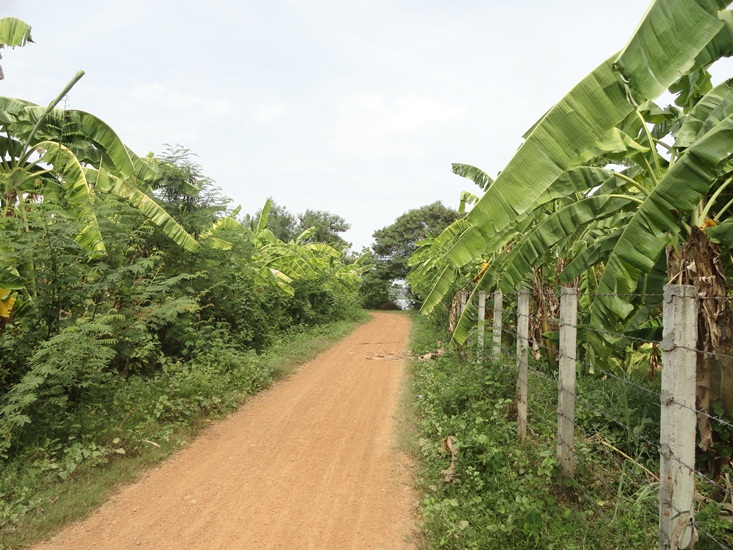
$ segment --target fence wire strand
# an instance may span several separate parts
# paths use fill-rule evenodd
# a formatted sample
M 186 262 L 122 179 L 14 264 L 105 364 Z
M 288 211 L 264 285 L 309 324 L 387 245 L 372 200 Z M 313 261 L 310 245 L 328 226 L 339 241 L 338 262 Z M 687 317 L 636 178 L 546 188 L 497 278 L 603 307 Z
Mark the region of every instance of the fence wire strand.
M 611 379 L 653 398 L 650 403 L 655 407 L 673 404 L 694 414 L 696 418 L 704 418 L 721 426 L 733 429 L 733 422 L 676 399 L 672 396 L 663 401 L 661 392 L 601 367 L 596 363 L 591 363 L 546 345 L 544 338 L 535 336 L 541 321 L 547 320 L 559 328 L 564 326 L 582 330 L 598 335 L 605 339 L 609 337 L 638 345 L 650 344 L 661 347 L 661 341 L 611 331 L 607 331 L 581 324 L 570 325 L 557 318 L 547 319 L 539 314 L 515 312 L 516 325 L 508 324 L 516 328 L 525 321 L 529 326 L 529 332 L 526 338 L 526 351 L 533 354 L 550 351 L 559 359 L 571 359 L 589 372 Z M 642 432 L 606 410 L 584 394 L 584 383 L 577 385 L 575 393 L 563 389 L 554 373 L 549 373 L 529 365 L 527 386 L 551 383 L 555 389 L 575 398 L 577 407 L 601 415 L 609 425 L 616 425 L 626 433 L 626 437 L 656 451 L 659 457 L 665 456 L 693 474 L 698 482 L 724 494 L 726 498 L 731 498 L 730 488 L 716 481 L 657 442 L 652 440 Z M 602 445 L 603 435 L 597 431 L 598 445 L 602 451 L 622 472 L 619 482 L 619 488 L 624 483 L 631 483 L 630 487 L 639 494 L 649 486 L 649 473 L 658 481 L 659 477 L 643 465 L 608 443 Z M 577 427 L 575 418 L 571 418 L 560 411 L 557 401 L 543 396 L 542 392 L 528 392 L 527 409 L 533 418 L 532 422 L 564 419 L 573 423 L 576 441 L 579 437 L 587 444 L 594 440 Z M 500 326 L 501 340 L 499 357 L 509 357 L 520 350 L 504 344 L 504 339 L 520 342 L 520 336 L 516 331 Z M 678 348 L 693 353 L 700 357 L 715 357 L 733 361 L 733 355 L 678 345 L 665 346 L 661 351 L 666 353 Z M 663 298 L 665 294 L 641 294 L 635 293 L 621 294 L 577 293 L 577 297 L 618 297 L 652 299 Z M 698 532 L 720 548 L 731 548 L 693 518 L 690 522 Z M 641 469 L 648 482 L 644 484 L 637 479 L 624 481 L 623 476 L 630 471 L 637 475 Z M 488 356 L 494 356 L 495 343 L 493 339 L 495 328 L 492 324 L 486 324 L 491 352 Z M 696 297 L 698 303 L 706 300 L 732 302 L 733 296 L 719 297 Z M 558 434 L 555 439 L 556 444 L 574 448 L 574 442 L 566 442 Z M 614 494 L 613 488 L 603 480 L 598 480 L 610 494 Z M 558 297 L 559 292 L 547 291 L 542 297 Z M 656 517 L 659 511 L 648 509 L 649 517 Z M 593 502 L 593 498 L 585 489 L 578 487 Z M 504 296 L 505 304 L 513 297 Z M 618 453 L 624 454 L 624 459 L 619 458 Z M 531 426 L 528 421 L 528 428 L 535 434 Z M 628 464 L 633 465 L 629 471 Z

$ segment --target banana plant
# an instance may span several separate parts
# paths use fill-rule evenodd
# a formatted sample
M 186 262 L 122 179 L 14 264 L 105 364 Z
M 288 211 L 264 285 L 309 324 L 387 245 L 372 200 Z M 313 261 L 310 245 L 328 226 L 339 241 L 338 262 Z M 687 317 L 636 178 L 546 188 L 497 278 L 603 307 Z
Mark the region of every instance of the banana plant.
M 503 251 L 491 260 L 474 287 L 512 289 L 537 267 L 561 259 L 566 266 L 556 280 L 567 283 L 576 277 L 585 277 L 581 284 L 595 296 L 585 298 L 587 328 L 582 337 L 586 344 L 587 362 L 627 348 L 627 335 L 658 314 L 658 297 L 667 278 L 698 284 L 699 292 L 708 299 L 701 310 L 698 346 L 709 352 L 699 365 L 698 408 L 707 413 L 714 399 L 720 400 L 727 415 L 733 414 L 733 364 L 721 358 L 733 354 L 733 314 L 723 301 L 728 291 L 720 251 L 703 230 L 729 248 L 733 241 L 728 214 L 733 201 L 733 84 L 729 81 L 711 90 L 707 67 L 717 59 L 733 54 L 733 13 L 724 10 L 729 2 L 690 2 L 660 0 L 654 1 L 627 46 L 584 79 L 528 132 L 525 143 L 466 218 L 467 225 L 437 263 L 443 269 L 426 304 L 433 305 L 447 288 L 447 280 L 459 267 L 486 259 L 493 251 Z M 551 191 L 558 174 L 580 164 L 603 165 L 611 159 L 630 168 L 603 183 L 597 181 L 584 190 L 557 188 L 551 212 L 539 203 Z M 678 94 L 676 107 L 659 108 L 649 102 L 667 88 Z M 707 419 L 700 415 L 701 449 L 710 450 L 715 437 Z M 475 315 L 475 306 L 468 307 L 453 337 L 463 341 Z M 516 229 L 532 216 L 538 216 L 526 236 Z M 586 236 L 591 234 L 597 241 L 589 244 Z M 622 153 L 614 160 L 613 148 Z
M 336 282 L 347 289 L 354 289 L 361 281 L 361 274 L 370 267 L 362 265 L 363 257 L 350 265 L 344 261 L 344 252 L 328 244 L 316 242 L 310 243 L 306 242 L 315 229 L 310 227 L 287 243 L 280 240 L 267 228 L 269 214 L 272 207 L 272 201 L 268 199 L 262 209 L 259 219 L 253 221 L 250 227 L 245 228 L 245 233 L 254 250 L 251 260 L 251 266 L 255 271 L 256 280 L 262 285 L 273 285 L 288 296 L 294 296 L 295 289 L 292 284 L 294 280 L 301 280 L 325 278 Z
M 683 0 L 656 0 L 651 5 L 636 31 L 622 51 L 602 63 L 555 105 L 531 130 L 519 150 L 466 217 L 471 226 L 447 253 L 446 258 L 455 267 L 461 267 L 481 256 L 486 251 L 486 244 L 535 206 L 538 199 L 563 172 L 578 164 L 579 155 L 622 121 L 648 99 L 654 99 L 690 70 L 705 62 L 709 63 L 730 52 L 724 38 L 730 27 L 728 19 L 720 14 L 729 2 L 720 0 L 700 4 Z
M 94 194 L 100 192 L 112 193 L 127 200 L 179 245 L 190 251 L 198 250 L 199 244 L 153 200 L 142 191 L 155 170 L 155 165 L 134 155 L 107 124 L 93 115 L 82 111 L 57 109 L 56 105 L 84 73 L 80 72 L 46 108 L 25 101 L 0 97 L 0 127 L 6 135 L 0 146 L 0 176 L 4 184 L 0 205 L 5 215 L 12 215 L 23 201 L 48 194 L 61 194 L 74 212 L 88 222 L 80 243 L 92 254 L 104 254 L 104 243 L 93 214 Z
M 725 38 L 730 36 L 731 20 L 728 12 L 720 12 L 728 3 L 722 1 L 700 4 L 673 0 L 658 0 L 652 3 L 640 25 L 623 50 L 606 61 L 585 78 L 542 118 L 527 134 L 525 142 L 472 210 L 466 216 L 467 226 L 443 254 L 443 263 L 456 269 L 481 259 L 515 240 L 518 232 L 512 229 L 538 208 L 544 197 L 553 192 L 552 186 L 565 172 L 587 160 L 589 149 L 601 139 L 606 139 L 628 119 L 637 115 L 647 100 L 655 97 L 689 71 L 698 69 L 724 55 L 729 55 L 732 48 Z M 558 195 L 562 196 L 567 191 L 559 189 Z M 651 135 L 649 143 L 655 143 Z
M 70 214 L 83 222 L 83 228 L 76 239 L 92 258 L 103 256 L 106 252 L 94 207 L 94 198 L 97 193 L 110 193 L 125 199 L 160 228 L 164 233 L 185 249 L 195 252 L 200 246 L 146 191 L 155 176 L 155 164 L 147 159 L 140 159 L 129 150 L 110 127 L 94 115 L 81 111 L 60 109 L 55 107 L 84 74 L 81 70 L 46 108 L 23 100 L 0 97 L 0 128 L 3 134 L 0 138 L 0 216 L 25 218 L 27 205 L 34 202 L 53 200 L 64 204 Z M 32 278 L 33 266 L 19 266 L 9 254 L 0 249 L 0 271 L 7 280 L 7 274 L 20 274 L 22 279 Z M 0 283 L 4 315 L 9 316 L 19 288 Z M 0 29 L 6 28 L 0 20 Z

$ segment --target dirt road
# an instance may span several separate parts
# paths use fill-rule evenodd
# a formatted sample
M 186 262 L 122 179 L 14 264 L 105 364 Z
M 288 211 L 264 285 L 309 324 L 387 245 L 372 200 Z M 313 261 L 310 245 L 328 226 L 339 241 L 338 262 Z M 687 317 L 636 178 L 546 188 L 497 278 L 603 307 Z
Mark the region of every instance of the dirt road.
M 401 549 L 410 548 L 414 495 L 405 458 L 395 449 L 394 418 L 404 363 L 399 357 L 405 351 L 410 319 L 401 314 L 379 313 L 334 348 L 301 367 L 298 372 L 250 401 L 135 484 L 126 487 L 83 522 L 71 526 L 50 541 L 34 548 L 88 550 L 143 548 L 148 549 Z

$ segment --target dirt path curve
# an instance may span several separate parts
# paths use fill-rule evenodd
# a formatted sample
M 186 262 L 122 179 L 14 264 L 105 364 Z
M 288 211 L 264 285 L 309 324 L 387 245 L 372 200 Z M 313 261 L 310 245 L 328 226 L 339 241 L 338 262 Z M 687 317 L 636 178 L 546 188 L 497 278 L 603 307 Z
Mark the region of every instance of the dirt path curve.
M 371 321 L 362 326 L 335 347 L 300 368 L 298 372 L 250 401 L 133 485 L 127 486 L 82 523 L 74 524 L 49 541 L 34 548 L 88 550 L 143 548 L 148 549 L 319 549 L 396 549 L 413 548 L 409 542 L 414 498 L 405 458 L 394 448 L 394 418 L 404 363 L 398 356 L 405 352 L 410 320 L 401 314 L 375 313 Z

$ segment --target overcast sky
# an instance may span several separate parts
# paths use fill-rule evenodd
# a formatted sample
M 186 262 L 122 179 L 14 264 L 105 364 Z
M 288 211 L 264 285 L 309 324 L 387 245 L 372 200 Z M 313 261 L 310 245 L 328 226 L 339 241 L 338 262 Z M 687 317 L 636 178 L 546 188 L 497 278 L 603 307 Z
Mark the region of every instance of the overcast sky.
M 522 134 L 586 74 L 624 45 L 647 9 L 646 0 L 418 0 L 174 0 L 0 0 L 0 16 L 17 16 L 32 25 L 35 44 L 3 52 L 4 81 L 0 82 L 0 94 L 47 105 L 80 68 L 87 74 L 70 92 L 66 107 L 88 111 L 105 120 L 138 155 L 163 152 L 166 144 L 179 144 L 193 151 L 204 172 L 245 212 L 256 212 L 269 196 L 295 214 L 310 208 L 338 213 L 353 226 L 345 236 L 358 249 L 371 243 L 373 231 L 388 225 L 406 211 L 438 200 L 456 209 L 461 189 L 476 191 L 472 183 L 450 173 L 451 162 L 474 164 L 494 176 L 520 146 Z

